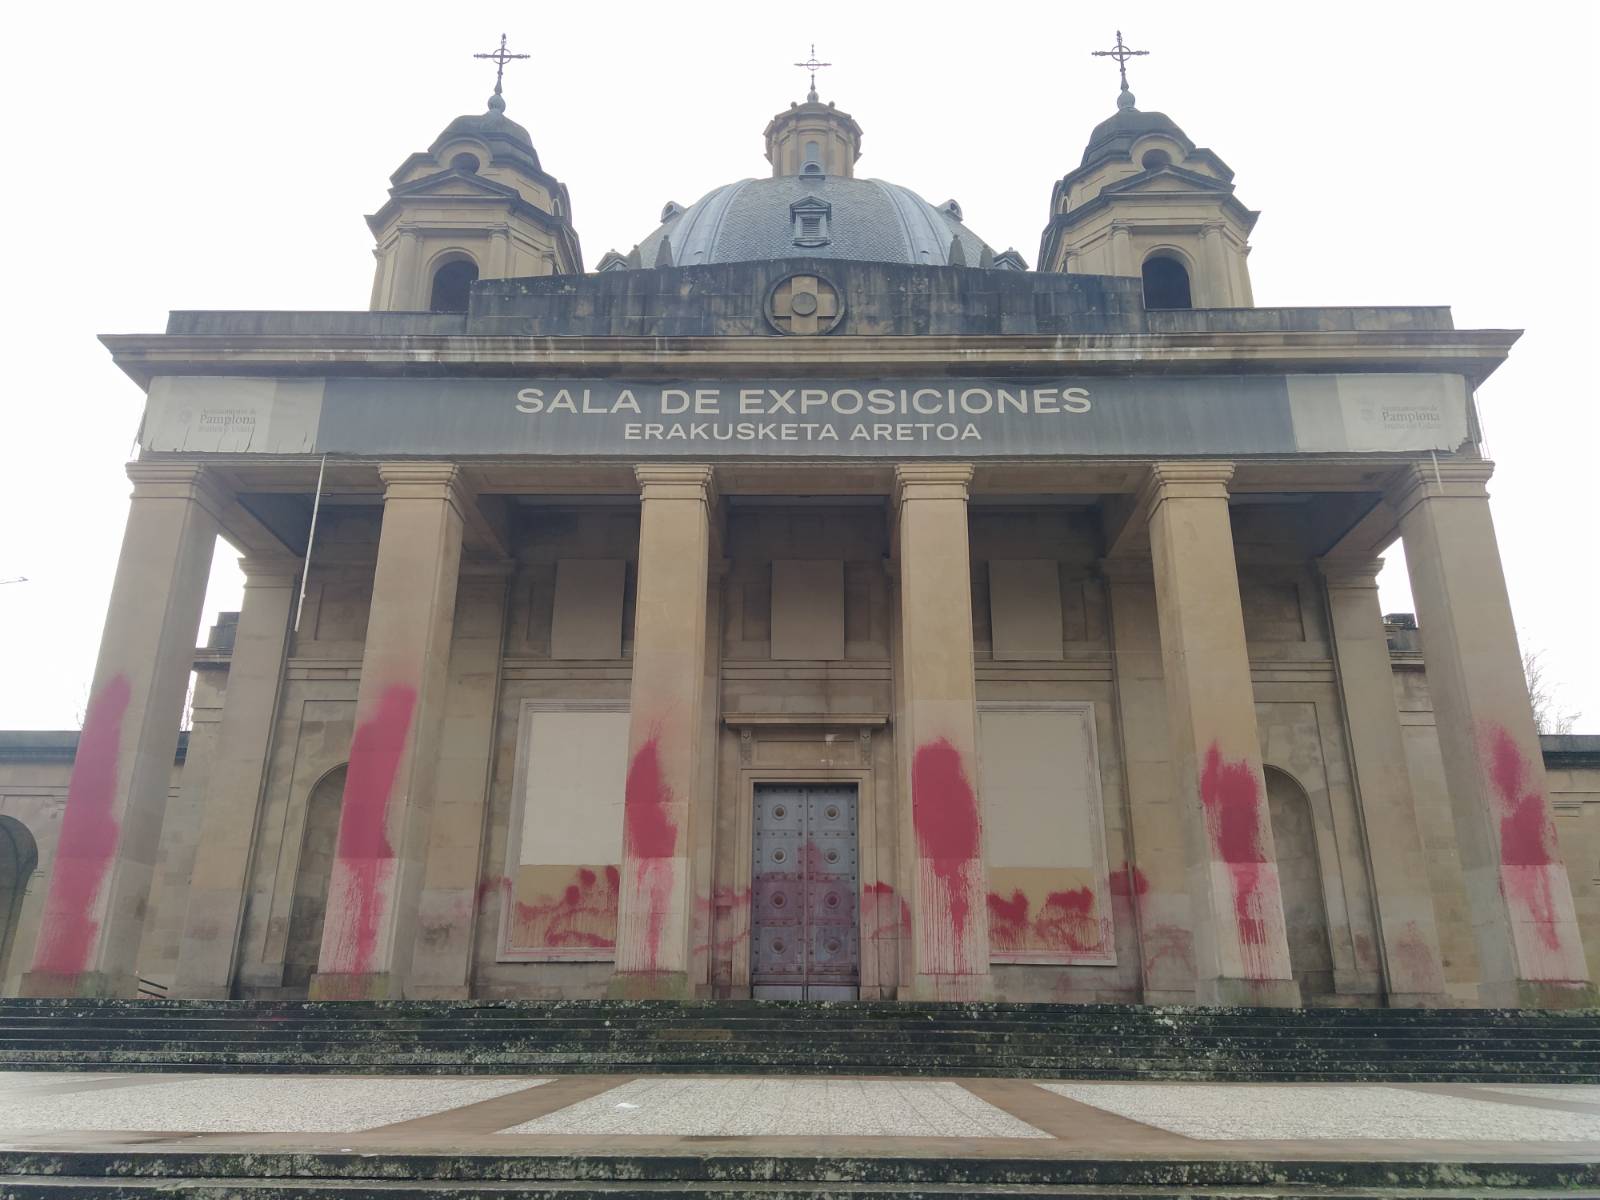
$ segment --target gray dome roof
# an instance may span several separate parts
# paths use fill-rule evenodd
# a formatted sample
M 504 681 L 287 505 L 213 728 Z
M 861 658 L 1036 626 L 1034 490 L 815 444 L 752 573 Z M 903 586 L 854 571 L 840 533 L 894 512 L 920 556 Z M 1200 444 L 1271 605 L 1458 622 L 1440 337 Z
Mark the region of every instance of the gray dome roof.
M 961 223 L 957 206 L 936 207 L 908 189 L 879 180 L 801 175 L 742 180 L 715 189 L 689 207 L 669 215 L 663 224 L 640 243 L 638 262 L 645 267 L 656 266 L 663 238 L 670 241 L 670 261 L 675 267 L 805 257 L 941 266 L 950 264 L 952 240 L 961 242 L 960 264 L 977 267 L 994 256 L 989 247 Z M 792 204 L 809 198 L 827 203 L 826 243 L 797 242 Z

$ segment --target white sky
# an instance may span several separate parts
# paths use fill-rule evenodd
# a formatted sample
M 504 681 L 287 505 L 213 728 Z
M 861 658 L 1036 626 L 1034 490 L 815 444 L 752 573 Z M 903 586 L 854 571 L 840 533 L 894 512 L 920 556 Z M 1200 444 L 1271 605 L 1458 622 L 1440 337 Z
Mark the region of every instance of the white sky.
M 8 367 L 0 413 L 0 579 L 29 579 L 0 587 L 0 729 L 74 726 L 88 689 L 126 510 L 125 475 L 143 397 L 94 339 L 98 333 L 160 331 L 168 308 L 365 309 L 371 280 L 370 238 L 361 217 L 383 203 L 389 173 L 459 114 L 482 111 L 493 74 L 469 55 L 493 47 L 502 28 L 533 59 L 507 68 L 508 114 L 529 128 L 546 169 L 568 184 L 587 265 L 644 237 L 667 199 L 687 203 L 724 181 L 766 173 L 760 134 L 771 115 L 804 95 L 807 42 L 837 65 L 821 73 L 820 90 L 865 127 L 861 172 L 962 203 L 968 224 L 997 249 L 1015 245 L 1034 266 L 1053 181 L 1077 163 L 1091 127 L 1114 110 L 1116 67 L 1088 53 L 1111 44 L 1116 25 L 1152 56 L 1129 66 L 1141 108 L 1163 110 L 1235 169 L 1239 198 L 1262 211 L 1250 263 L 1259 305 L 1452 304 L 1458 327 L 1527 328 L 1511 359 L 1478 394 L 1498 472 L 1492 486 L 1501 549 L 1525 646 L 1541 649 L 1562 706 L 1583 712 L 1578 729 L 1600 730 L 1594 341 L 1597 335 L 1595 24 L 1590 2 L 1260 4 L 868 3 L 278 3 L 12 5 L 0 41 L 0 108 L 9 183 L 0 195 L 5 267 L 0 316 Z M 206 612 L 238 606 L 239 575 L 223 547 Z M 1386 611 L 1411 608 L 1397 549 L 1383 580 Z

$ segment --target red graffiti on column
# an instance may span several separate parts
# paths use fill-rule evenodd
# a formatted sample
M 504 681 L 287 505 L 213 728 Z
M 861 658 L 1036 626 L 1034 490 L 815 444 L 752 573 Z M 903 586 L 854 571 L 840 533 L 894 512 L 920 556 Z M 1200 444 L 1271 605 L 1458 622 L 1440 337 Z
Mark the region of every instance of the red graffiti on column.
M 347 877 L 351 910 L 337 915 L 341 934 L 326 970 L 334 974 L 362 974 L 369 970 L 377 949 L 380 916 L 385 903 L 382 891 L 392 874 L 394 851 L 388 837 L 387 825 L 394 787 L 409 734 L 417 696 L 415 688 L 395 683 L 381 692 L 372 716 L 358 725 L 352 740 L 336 850 L 337 867 Z
M 963 962 L 966 930 L 971 916 L 973 874 L 980 852 L 980 823 L 976 799 L 957 748 L 943 737 L 917 748 L 912 763 L 912 793 L 913 821 L 920 852 L 940 885 L 953 932 L 952 966 L 958 973 L 982 968 Z
M 1543 793 L 1533 784 L 1531 768 L 1508 730 L 1492 725 L 1480 745 L 1500 810 L 1500 861 L 1506 867 L 1547 868 L 1560 864 L 1554 828 Z M 1561 949 L 1561 936 L 1549 869 L 1518 871 L 1500 874 L 1507 900 L 1524 908 L 1548 950 Z
M 661 938 L 671 898 L 672 876 L 671 861 L 677 846 L 678 830 L 672 819 L 673 792 L 663 776 L 659 751 L 659 733 L 654 731 L 635 753 L 627 774 L 624 802 L 624 861 L 634 869 L 633 892 L 645 902 L 647 912 L 646 937 L 643 956 L 648 971 L 657 971 Z
M 1261 869 L 1267 860 L 1261 837 L 1261 792 L 1257 777 L 1246 760 L 1225 760 L 1216 741 L 1208 747 L 1201 779 L 1201 794 L 1209 838 L 1221 861 L 1228 867 L 1232 882 L 1236 923 L 1248 978 L 1261 979 L 1271 978 L 1265 959 L 1269 930 L 1263 909 L 1277 898 L 1262 895 Z
M 117 674 L 91 699 L 81 733 L 33 967 L 37 971 L 53 974 L 76 974 L 88 967 L 100 923 L 91 915 L 117 847 L 120 824 L 114 812 L 119 752 L 123 721 L 131 698 L 131 686 L 125 675 Z

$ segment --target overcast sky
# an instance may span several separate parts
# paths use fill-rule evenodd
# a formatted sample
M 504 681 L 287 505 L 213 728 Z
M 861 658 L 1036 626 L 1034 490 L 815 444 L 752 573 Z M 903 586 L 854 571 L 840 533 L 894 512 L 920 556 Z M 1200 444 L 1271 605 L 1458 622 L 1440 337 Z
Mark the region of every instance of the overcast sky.
M 772 114 L 803 96 L 808 41 L 829 61 L 818 88 L 864 126 L 861 174 L 903 183 L 936 204 L 954 196 L 974 232 L 1035 262 L 1053 182 L 1077 163 L 1091 127 L 1115 110 L 1116 66 L 1088 52 L 1109 46 L 1119 23 L 1132 46 L 1152 51 L 1129 68 L 1140 108 L 1164 111 L 1234 168 L 1240 200 L 1262 212 L 1249 261 L 1258 305 L 1451 304 L 1458 327 L 1526 328 L 1526 335 L 1478 396 L 1497 473 L 1491 486 L 1500 543 L 1525 648 L 1541 649 L 1559 702 L 1600 733 L 1594 341 L 1597 336 L 1595 33 L 1592 3 L 1296 4 L 834 3 L 276 3 L 11 5 L 0 44 L 0 98 L 9 183 L 2 193 L 6 378 L 0 410 L 0 579 L 28 578 L 0 586 L 0 728 L 70 728 L 83 710 L 120 540 L 142 394 L 94 339 L 99 332 L 159 332 L 168 309 L 365 309 L 372 277 L 371 239 L 361 218 L 384 202 L 388 174 L 459 114 L 482 111 L 494 71 L 470 55 L 493 47 L 502 28 L 531 59 L 507 68 L 508 115 L 529 128 L 546 169 L 568 184 L 587 265 L 644 238 L 668 199 L 686 204 L 725 181 L 766 173 L 760 134 Z M 206 615 L 239 603 L 238 570 L 222 547 Z M 1385 610 L 1411 608 L 1398 547 L 1383 578 Z

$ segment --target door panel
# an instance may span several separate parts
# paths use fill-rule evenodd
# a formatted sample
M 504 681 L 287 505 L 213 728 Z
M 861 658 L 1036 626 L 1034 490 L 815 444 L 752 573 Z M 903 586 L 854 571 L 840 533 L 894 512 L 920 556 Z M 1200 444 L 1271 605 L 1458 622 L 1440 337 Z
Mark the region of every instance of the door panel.
M 755 996 L 767 998 L 855 998 L 859 984 L 859 948 L 857 799 L 854 785 L 813 786 L 761 785 L 756 788 L 752 888 L 752 988 Z

